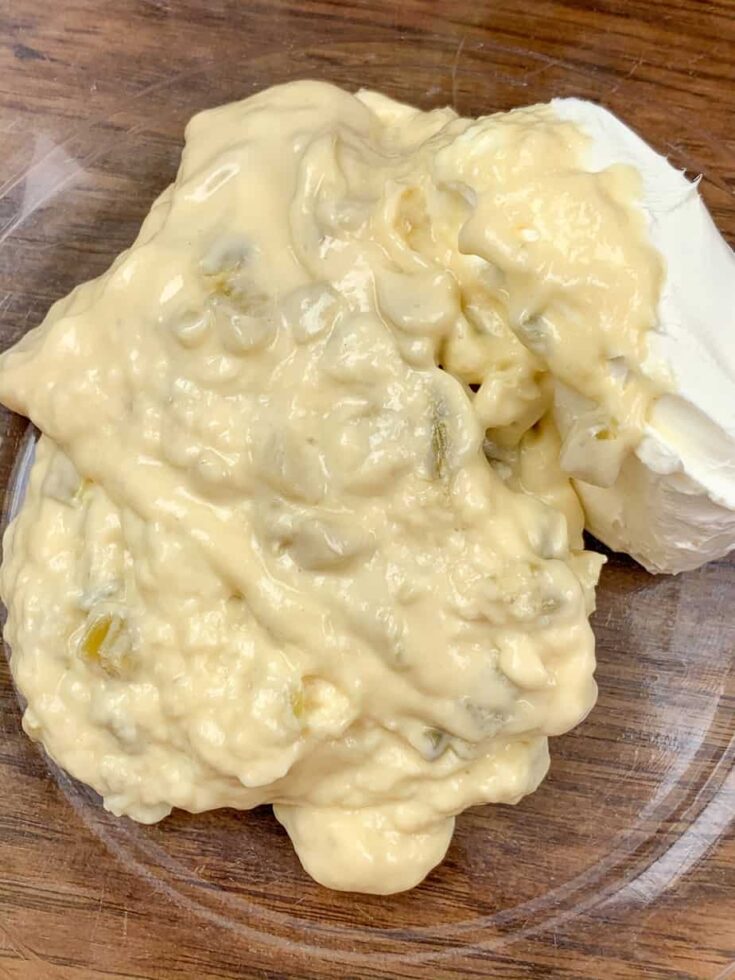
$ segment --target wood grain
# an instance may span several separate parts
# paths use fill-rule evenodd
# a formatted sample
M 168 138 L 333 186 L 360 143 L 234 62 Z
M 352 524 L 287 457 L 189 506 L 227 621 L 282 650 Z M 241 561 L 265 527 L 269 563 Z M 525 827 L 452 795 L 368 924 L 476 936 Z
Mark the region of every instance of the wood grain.
M 480 808 L 464 817 L 446 863 L 418 891 L 390 899 L 332 894 L 307 880 L 269 812 L 175 815 L 158 827 L 141 829 L 103 814 L 92 795 L 57 773 L 20 731 L 20 714 L 4 660 L 0 662 L 0 975 L 16 978 L 413 977 L 602 978 L 735 977 L 735 775 L 735 679 L 733 675 L 735 564 L 729 560 L 677 579 L 652 579 L 624 558 L 610 559 L 594 624 L 598 636 L 600 703 L 585 724 L 552 745 L 553 767 L 547 784 L 518 807 Z M 81 280 L 99 273 L 132 238 L 153 197 L 174 176 L 185 121 L 194 111 L 290 78 L 321 77 L 351 87 L 372 86 L 425 106 L 453 103 L 459 111 L 474 114 L 575 93 L 611 107 L 692 176 L 704 173 L 703 192 L 725 234 L 735 241 L 735 3 L 731 0 L 631 0 L 627 2 L 428 0 L 254 0 L 122 0 L 114 5 L 100 0 L 0 0 L 0 336 L 4 347 L 40 320 L 48 305 Z M 6 486 L 24 424 L 4 414 L 0 477 Z

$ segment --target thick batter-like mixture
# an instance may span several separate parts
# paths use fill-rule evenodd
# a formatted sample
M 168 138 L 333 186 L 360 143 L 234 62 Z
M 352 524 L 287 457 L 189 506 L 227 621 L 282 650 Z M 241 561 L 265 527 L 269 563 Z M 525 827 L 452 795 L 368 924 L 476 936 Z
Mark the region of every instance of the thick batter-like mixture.
M 593 637 L 587 621 L 601 559 L 582 549 L 582 513 L 566 473 L 607 487 L 639 438 L 653 390 L 641 371 L 647 331 L 655 322 L 662 270 L 636 205 L 638 174 L 624 166 L 589 174 L 581 164 L 586 137 L 547 106 L 467 121 L 446 110 L 423 113 L 370 92 L 351 95 L 325 84 L 299 81 L 199 115 L 191 121 L 178 179 L 156 201 L 134 245 L 101 277 L 55 305 L 42 325 L 0 360 L 0 399 L 42 429 L 28 499 L 7 534 L 2 580 L 14 677 L 28 704 L 23 725 L 69 773 L 95 787 L 111 811 L 149 823 L 180 807 L 193 811 L 272 802 L 308 873 L 330 887 L 387 893 L 413 886 L 444 856 L 457 813 L 476 803 L 517 801 L 541 782 L 548 767 L 547 739 L 578 724 L 595 702 Z M 554 377 L 579 409 L 561 448 L 552 417 Z

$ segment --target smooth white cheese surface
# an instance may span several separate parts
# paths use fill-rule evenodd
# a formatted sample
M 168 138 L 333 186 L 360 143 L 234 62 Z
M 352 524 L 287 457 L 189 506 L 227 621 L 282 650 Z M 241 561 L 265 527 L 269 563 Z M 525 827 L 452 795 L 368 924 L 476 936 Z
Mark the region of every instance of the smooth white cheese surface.
M 586 166 L 598 171 L 620 163 L 635 167 L 643 179 L 640 205 L 646 216 L 650 239 L 665 260 L 665 273 L 656 329 L 648 335 L 648 368 L 653 377 L 668 377 L 667 390 L 653 404 L 641 442 L 624 463 L 614 486 L 604 489 L 579 480 L 576 485 L 585 507 L 587 526 L 611 548 L 629 553 L 652 572 L 680 572 L 727 554 L 735 544 L 735 255 L 717 230 L 696 187 L 611 113 L 590 103 L 574 99 L 556 99 L 551 104 L 556 114 L 577 124 L 590 138 L 585 154 Z

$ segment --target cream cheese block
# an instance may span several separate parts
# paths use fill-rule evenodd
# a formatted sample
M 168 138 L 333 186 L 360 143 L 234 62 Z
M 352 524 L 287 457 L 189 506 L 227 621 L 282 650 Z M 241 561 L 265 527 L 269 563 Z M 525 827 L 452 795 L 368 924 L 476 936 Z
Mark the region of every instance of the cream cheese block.
M 648 357 L 644 369 L 666 389 L 653 402 L 641 442 L 625 460 L 612 486 L 597 486 L 580 478 L 574 482 L 585 509 L 587 527 L 612 549 L 626 552 L 652 572 L 681 572 L 726 555 L 735 545 L 735 255 L 719 233 L 696 187 L 610 112 L 589 102 L 575 99 L 556 99 L 550 104 L 559 116 L 572 122 L 589 136 L 585 162 L 593 172 L 621 163 L 634 167 L 642 177 L 641 207 L 645 215 L 651 241 L 665 261 L 665 273 L 658 309 L 658 325 L 648 336 Z M 563 435 L 569 435 L 575 406 L 566 389 L 557 385 L 557 421 Z

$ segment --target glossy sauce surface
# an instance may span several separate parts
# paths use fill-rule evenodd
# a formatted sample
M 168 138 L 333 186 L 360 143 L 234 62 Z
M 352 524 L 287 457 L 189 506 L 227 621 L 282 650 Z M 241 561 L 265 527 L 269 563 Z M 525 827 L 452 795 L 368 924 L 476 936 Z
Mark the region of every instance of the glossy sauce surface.
M 368 92 L 357 98 L 330 86 L 304 81 L 195 117 L 177 180 L 157 201 L 134 244 L 103 277 L 79 288 L 0 363 L 0 396 L 44 431 L 27 503 L 9 533 L 3 579 L 14 674 L 29 703 L 24 725 L 69 772 L 96 787 L 112 811 L 154 822 L 175 806 L 193 810 L 274 802 L 308 872 L 332 887 L 386 893 L 413 886 L 444 855 L 456 813 L 478 802 L 515 802 L 538 785 L 548 765 L 546 740 L 579 722 L 595 701 L 593 639 L 587 621 L 600 560 L 581 549 L 582 512 L 558 461 L 561 448 L 551 419 L 553 375 L 579 394 L 600 451 L 579 457 L 604 484 L 639 435 L 651 389 L 638 370 L 654 315 L 661 270 L 635 206 L 636 175 L 628 168 L 586 173 L 581 132 L 543 106 L 473 121 L 443 110 L 425 114 Z M 561 459 L 579 475 L 572 440 Z M 625 386 L 615 368 L 628 365 Z

